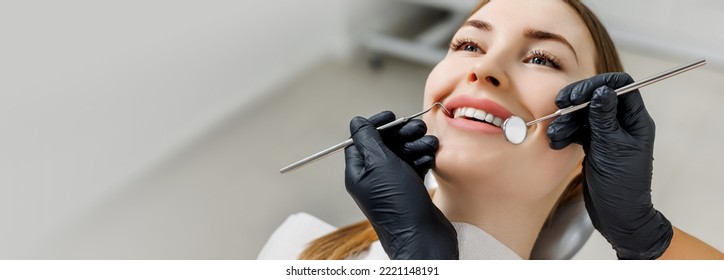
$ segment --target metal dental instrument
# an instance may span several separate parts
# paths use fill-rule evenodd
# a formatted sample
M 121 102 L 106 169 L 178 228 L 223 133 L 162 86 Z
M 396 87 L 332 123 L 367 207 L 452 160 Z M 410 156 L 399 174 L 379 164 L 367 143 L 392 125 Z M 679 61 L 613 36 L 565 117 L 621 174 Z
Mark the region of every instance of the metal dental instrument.
M 505 120 L 502 126 L 506 140 L 515 145 L 520 144 L 527 138 L 527 128 L 533 125 L 552 118 L 568 114 L 584 108 L 588 106 L 590 102 L 580 104 L 557 110 L 557 111 L 551 114 L 535 120 L 526 123 L 521 117 L 516 116 L 512 116 Z M 632 91 L 690 70 L 697 68 L 706 64 L 706 59 L 700 59 L 678 67 L 657 74 L 640 81 L 627 85 L 615 90 L 618 96 Z
M 292 170 L 325 157 L 333 153 L 349 146 L 355 142 L 351 138 L 347 140 L 310 156 L 280 169 L 280 173 L 285 173 Z M 423 111 L 417 113 L 410 116 L 404 117 L 399 118 L 391 122 L 381 126 L 377 128 L 378 132 L 386 129 L 400 124 L 405 123 L 410 120 L 422 115 L 428 112 L 437 106 L 438 106 L 443 110 L 446 115 L 452 116 L 452 113 L 439 102 L 436 102 L 427 109 Z

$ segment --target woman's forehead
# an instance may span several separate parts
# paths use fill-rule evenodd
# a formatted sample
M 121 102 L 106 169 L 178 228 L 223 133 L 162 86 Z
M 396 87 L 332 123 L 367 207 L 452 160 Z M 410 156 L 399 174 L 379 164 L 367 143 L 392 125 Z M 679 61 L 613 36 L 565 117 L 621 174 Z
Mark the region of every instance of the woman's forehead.
M 490 21 L 497 21 L 501 24 L 512 25 L 512 24 L 523 25 L 528 25 L 532 27 L 549 29 L 551 31 L 569 32 L 574 33 L 587 31 L 585 24 L 577 13 L 566 3 L 560 0 L 498 0 L 496 1 L 491 1 L 473 14 L 470 18 L 481 19 L 486 19 Z
M 579 54 L 593 54 L 593 45 L 591 37 L 586 25 L 574 9 L 562 0 L 493 0 L 474 13 L 469 20 L 479 20 L 490 24 L 493 28 L 493 32 L 519 32 L 522 37 L 525 30 L 533 29 L 557 34 L 565 38 Z

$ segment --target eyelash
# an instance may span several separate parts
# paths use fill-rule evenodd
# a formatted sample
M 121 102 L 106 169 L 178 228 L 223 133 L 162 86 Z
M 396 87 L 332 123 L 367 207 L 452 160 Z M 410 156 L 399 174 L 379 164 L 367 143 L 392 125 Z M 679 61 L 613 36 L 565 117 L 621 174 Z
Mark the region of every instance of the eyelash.
M 550 67 L 552 67 L 555 69 L 562 70 L 561 64 L 560 60 L 555 57 L 549 53 L 545 51 L 541 50 L 532 50 L 526 58 L 525 61 L 529 61 L 535 58 L 542 58 L 546 60 L 551 63 Z
M 468 38 L 463 38 L 465 39 L 455 39 L 450 45 L 450 49 L 454 51 L 458 51 L 462 50 L 461 48 L 468 45 L 472 45 L 473 46 L 479 50 L 482 51 L 482 50 L 477 43 L 475 43 L 472 39 Z
M 562 70 L 561 63 L 559 59 L 547 52 L 542 50 L 532 50 L 526 57 L 524 61 L 529 61 L 535 58 L 542 58 L 551 63 L 550 67 L 558 70 Z M 469 46 L 476 48 L 477 52 L 485 53 L 479 45 L 470 38 L 465 38 L 461 39 L 454 39 L 450 45 L 450 49 L 453 51 L 463 51 L 463 48 Z

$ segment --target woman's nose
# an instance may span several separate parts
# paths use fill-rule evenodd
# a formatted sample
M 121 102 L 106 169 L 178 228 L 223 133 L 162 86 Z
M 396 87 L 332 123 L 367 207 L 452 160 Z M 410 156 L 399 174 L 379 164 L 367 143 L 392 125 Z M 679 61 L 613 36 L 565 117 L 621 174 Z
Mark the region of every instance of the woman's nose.
M 501 72 L 494 67 L 488 66 L 481 63 L 477 63 L 470 71 L 467 76 L 468 83 L 472 84 L 477 83 L 481 83 L 491 85 L 494 87 L 498 87 L 502 86 L 505 81 L 504 76 Z

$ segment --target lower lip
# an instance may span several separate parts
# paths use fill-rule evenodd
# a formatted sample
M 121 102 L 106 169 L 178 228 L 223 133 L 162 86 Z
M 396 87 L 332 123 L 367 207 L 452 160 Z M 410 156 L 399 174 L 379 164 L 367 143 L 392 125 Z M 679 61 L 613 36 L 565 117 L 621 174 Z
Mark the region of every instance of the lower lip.
M 488 134 L 495 134 L 502 135 L 503 131 L 502 128 L 487 123 L 476 121 L 471 120 L 464 118 L 453 118 L 447 117 L 446 120 L 451 126 L 462 130 L 481 133 Z

